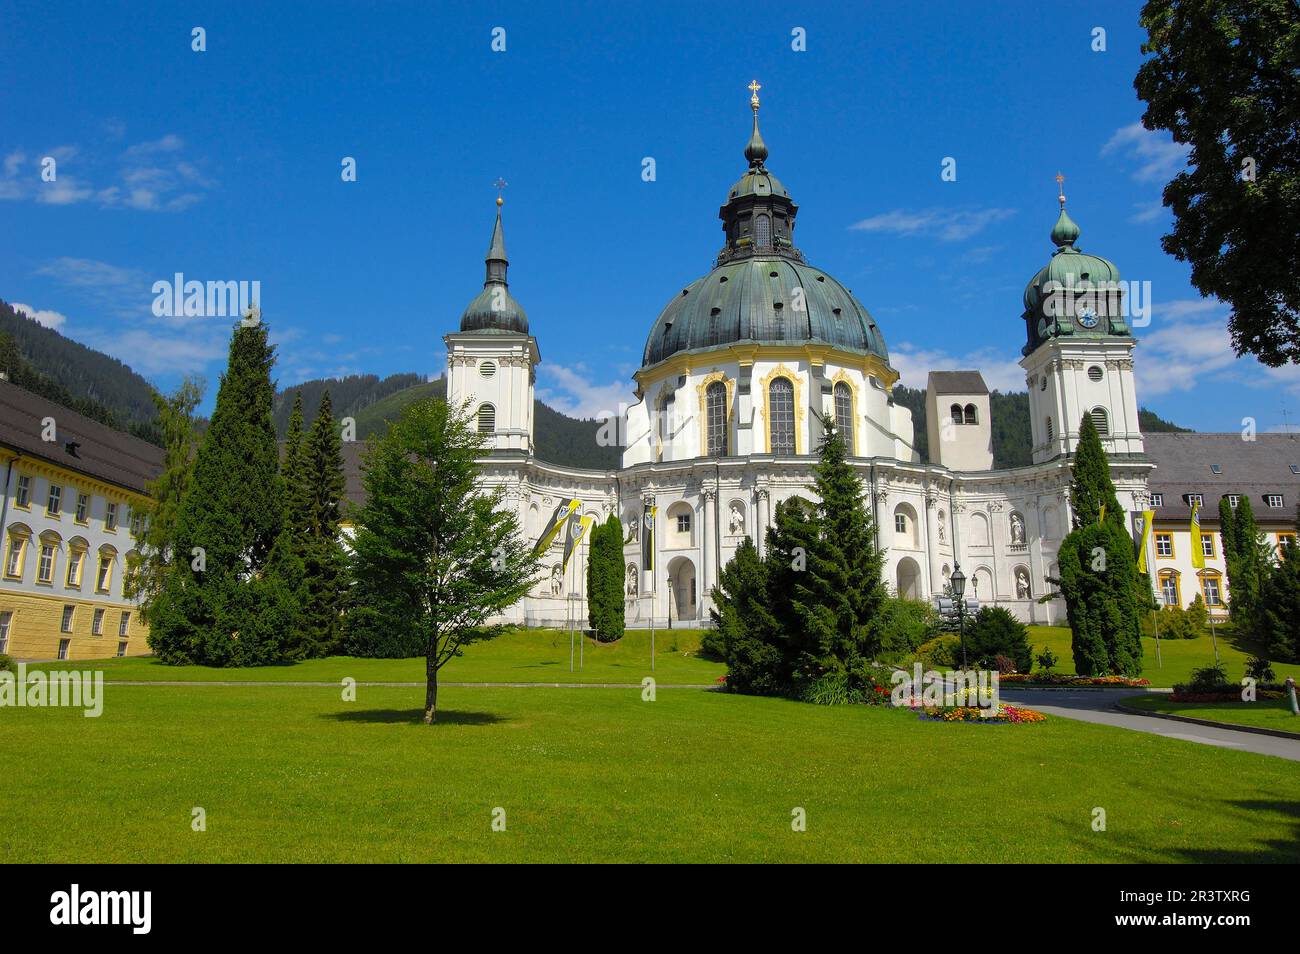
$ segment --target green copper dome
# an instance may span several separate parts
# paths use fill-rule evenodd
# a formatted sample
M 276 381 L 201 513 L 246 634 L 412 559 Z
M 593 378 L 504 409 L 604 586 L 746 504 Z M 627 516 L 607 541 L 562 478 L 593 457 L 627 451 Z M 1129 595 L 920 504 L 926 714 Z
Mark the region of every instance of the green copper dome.
M 888 355 L 881 331 L 864 306 L 835 279 L 807 263 L 780 257 L 750 257 L 726 262 L 685 288 L 667 305 L 653 326 L 644 351 L 643 366 L 653 365 L 677 353 L 703 351 L 739 343 L 788 344 L 824 343 L 841 350 L 876 355 L 888 362 Z M 795 305 L 802 299 L 803 311 Z
M 528 320 L 524 310 L 509 292 L 506 278 L 508 265 L 505 247 L 499 199 L 498 209 L 492 237 L 486 259 L 486 276 L 483 289 L 469 304 L 461 317 L 460 332 L 470 332 L 512 334 L 528 334 Z
M 1081 229 L 1065 211 L 1063 194 L 1059 216 L 1051 232 L 1051 239 L 1057 248 L 1048 263 L 1036 273 L 1025 288 L 1023 299 L 1028 341 L 1022 353 L 1029 354 L 1048 339 L 1064 335 L 1096 337 L 1132 335 L 1122 312 L 1121 292 L 1117 286 L 1121 278 L 1119 268 L 1108 259 L 1085 253 L 1075 247 Z
M 740 343 L 783 344 L 819 343 L 854 353 L 876 355 L 888 362 L 888 355 L 881 332 L 866 308 L 834 278 L 804 262 L 802 253 L 792 244 L 797 208 L 783 185 L 764 165 L 769 152 L 758 131 L 757 83 L 751 85 L 754 127 L 744 153 L 750 168 L 731 190 L 719 212 L 726 241 L 711 272 L 686 287 L 667 304 L 653 326 L 644 351 L 643 366 L 652 366 L 677 353 L 708 350 Z

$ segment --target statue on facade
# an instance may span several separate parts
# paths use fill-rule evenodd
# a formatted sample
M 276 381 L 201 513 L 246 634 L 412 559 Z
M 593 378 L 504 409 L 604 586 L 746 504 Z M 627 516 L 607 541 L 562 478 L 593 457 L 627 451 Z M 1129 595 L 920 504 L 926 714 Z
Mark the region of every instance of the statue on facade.
M 563 586 L 563 571 L 561 563 L 557 563 L 552 566 L 551 570 L 550 587 L 552 596 L 557 596 L 562 594 Z
M 628 535 L 624 544 L 639 542 L 640 519 L 636 516 L 632 516 L 628 522 Z
M 1010 522 L 1011 544 L 1025 544 L 1025 527 L 1024 520 L 1021 514 L 1017 512 L 1013 512 L 1010 517 Z
M 734 536 L 743 535 L 745 531 L 745 517 L 743 505 L 738 502 L 733 502 L 730 507 L 729 514 L 729 533 Z
M 1029 599 L 1031 594 L 1029 573 L 1024 567 L 1020 567 L 1015 571 L 1017 599 Z
M 626 596 L 634 598 L 638 597 L 639 581 L 639 572 L 636 564 L 628 563 L 626 570 Z

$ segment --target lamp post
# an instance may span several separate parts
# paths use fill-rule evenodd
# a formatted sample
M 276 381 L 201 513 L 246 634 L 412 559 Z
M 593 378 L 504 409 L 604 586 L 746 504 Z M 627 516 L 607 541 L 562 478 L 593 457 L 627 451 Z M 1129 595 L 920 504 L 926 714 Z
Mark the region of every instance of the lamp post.
M 670 575 L 666 577 L 668 602 L 667 613 L 667 629 L 672 630 L 672 606 L 675 596 L 673 585 L 672 576 Z
M 967 667 L 967 660 L 964 639 L 964 592 L 966 581 L 966 576 L 960 569 L 959 563 L 955 563 L 953 572 L 950 577 L 950 584 L 956 601 L 959 620 L 959 635 L 962 653 L 962 665 L 964 671 Z

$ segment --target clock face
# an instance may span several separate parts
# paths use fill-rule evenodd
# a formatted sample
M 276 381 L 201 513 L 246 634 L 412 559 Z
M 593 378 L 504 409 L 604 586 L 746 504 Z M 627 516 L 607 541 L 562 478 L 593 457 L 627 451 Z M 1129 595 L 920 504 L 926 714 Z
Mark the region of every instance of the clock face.
M 1090 308 L 1083 308 L 1078 314 L 1078 318 L 1079 324 L 1085 328 L 1090 329 L 1095 328 L 1099 322 L 1099 318 L 1096 312 Z

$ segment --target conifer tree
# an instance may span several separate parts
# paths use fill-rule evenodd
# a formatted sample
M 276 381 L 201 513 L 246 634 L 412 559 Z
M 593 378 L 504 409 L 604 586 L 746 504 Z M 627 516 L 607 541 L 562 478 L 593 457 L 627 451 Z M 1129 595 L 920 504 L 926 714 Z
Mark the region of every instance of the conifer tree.
M 760 694 L 778 694 L 788 689 L 789 669 L 782 645 L 778 638 L 779 628 L 769 600 L 768 563 L 760 558 L 752 539 L 746 536 L 732 558 L 721 571 L 717 584 L 711 590 L 714 607 L 710 612 L 716 628 L 702 639 L 702 649 L 728 663 L 727 688 L 732 691 Z M 784 518 L 783 504 L 777 506 Z
M 345 484 L 340 435 L 333 416 L 330 393 L 327 389 L 322 395 L 316 415 L 296 461 L 297 475 L 288 470 L 289 457 L 286 453 L 286 480 L 291 496 L 291 515 L 285 522 L 295 535 L 297 561 L 301 569 L 300 610 L 298 636 L 301 655 L 308 657 L 327 655 L 338 651 L 341 641 L 341 617 L 348 584 L 347 562 L 340 535 Z
M 1076 670 L 1081 675 L 1117 674 L 1135 676 L 1141 672 L 1140 612 L 1150 599 L 1141 595 L 1133 542 L 1111 480 L 1107 458 L 1091 416 L 1084 414 L 1072 467 L 1071 500 L 1073 529 L 1062 542 L 1058 553 L 1061 591 L 1066 601 Z
M 175 392 L 165 397 L 155 392 L 152 397 L 158 412 L 158 429 L 163 441 L 163 461 L 161 474 L 148 484 L 149 502 L 136 541 L 140 558 L 131 594 L 140 598 L 142 615 L 149 622 L 154 602 L 161 592 L 175 548 L 175 532 L 181 504 L 192 477 L 197 438 L 192 414 L 202 398 L 202 382 L 187 376 Z
M 283 523 L 283 491 L 271 410 L 274 389 L 269 374 L 275 358 L 264 323 L 249 326 L 239 323 L 232 334 L 227 370 L 222 377 L 211 422 L 195 456 L 192 480 L 182 499 L 175 531 L 175 560 L 152 610 L 151 646 L 164 662 L 221 665 L 257 665 L 280 660 L 285 636 L 293 631 L 296 608 L 293 594 L 285 589 L 277 574 L 264 572 Z
M 623 534 L 621 522 L 612 512 L 605 522 L 596 526 L 591 533 L 590 548 L 587 567 L 587 594 L 590 624 L 599 641 L 613 641 L 622 637 L 625 625 L 625 606 L 623 590 L 624 573 L 623 562 Z
M 1235 548 L 1236 578 L 1230 574 L 1233 567 L 1229 564 L 1229 592 L 1235 622 L 1249 629 L 1251 619 L 1259 604 L 1262 583 L 1267 574 L 1270 561 L 1270 553 L 1255 521 L 1249 495 L 1243 494 L 1239 499 L 1235 513 L 1234 538 Z
M 1283 552 L 1275 564 L 1266 565 L 1258 604 L 1252 622 L 1253 635 L 1274 658 L 1300 662 L 1300 551 L 1293 545 Z M 1297 508 L 1296 527 L 1300 533 L 1300 508 Z
M 860 481 L 847 461 L 847 448 L 827 417 L 815 472 L 815 488 L 820 500 L 816 510 L 816 528 L 808 548 L 806 572 L 795 574 L 792 603 L 798 622 L 793 634 L 800 645 L 799 678 L 811 679 L 829 671 L 856 673 L 879 652 L 879 635 L 875 624 L 887 597 L 882 577 L 880 555 L 875 547 L 873 522 L 866 508 Z

